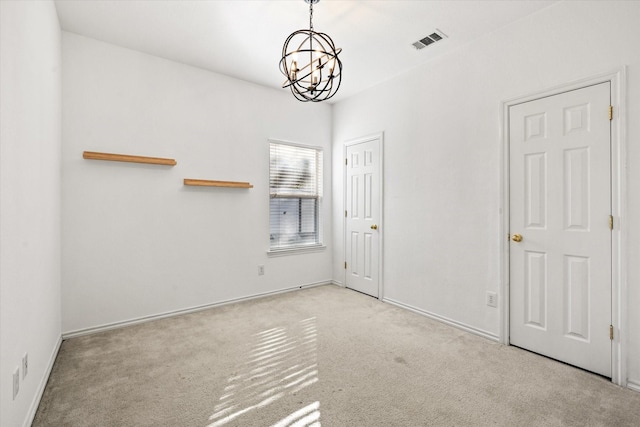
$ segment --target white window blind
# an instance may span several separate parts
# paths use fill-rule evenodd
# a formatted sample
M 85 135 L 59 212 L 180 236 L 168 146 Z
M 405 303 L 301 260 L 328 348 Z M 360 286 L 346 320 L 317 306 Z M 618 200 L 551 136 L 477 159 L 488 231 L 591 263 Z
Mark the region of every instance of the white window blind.
M 270 142 L 270 243 L 271 249 L 284 249 L 321 244 L 320 227 L 320 207 L 322 195 L 322 183 L 323 155 L 322 150 L 318 149 L 276 142 Z

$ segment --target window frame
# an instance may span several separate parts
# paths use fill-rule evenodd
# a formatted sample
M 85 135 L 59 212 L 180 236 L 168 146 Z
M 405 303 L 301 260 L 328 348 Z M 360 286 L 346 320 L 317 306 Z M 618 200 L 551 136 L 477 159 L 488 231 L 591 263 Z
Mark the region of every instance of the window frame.
M 267 252 L 268 256 L 279 256 L 300 253 L 323 251 L 326 247 L 323 242 L 323 213 L 322 208 L 323 204 L 324 172 L 324 148 L 322 147 L 275 139 L 268 139 L 269 159 L 269 174 L 268 183 L 269 191 L 268 195 L 269 199 L 269 248 Z M 279 199 L 301 200 L 304 198 L 316 200 L 314 224 L 316 239 L 315 243 L 295 244 L 284 246 L 272 246 L 271 235 L 271 200 L 277 197 L 272 196 L 271 187 L 271 144 L 281 145 L 316 151 L 316 156 L 319 155 L 320 165 L 317 166 L 315 178 L 318 191 L 316 196 L 297 197 L 295 196 L 280 196 Z

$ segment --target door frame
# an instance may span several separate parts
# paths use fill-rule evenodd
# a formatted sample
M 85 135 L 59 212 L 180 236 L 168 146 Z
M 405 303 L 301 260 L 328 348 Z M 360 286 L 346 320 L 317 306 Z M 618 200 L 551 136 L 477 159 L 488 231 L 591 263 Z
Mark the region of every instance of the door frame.
M 382 300 L 384 296 L 383 292 L 384 288 L 383 283 L 383 255 L 384 217 L 384 182 L 383 178 L 384 162 L 384 132 L 380 132 L 362 137 L 345 141 L 343 144 L 342 159 L 347 159 L 347 147 L 375 140 L 379 140 L 379 154 L 380 158 L 378 171 L 379 175 L 379 209 L 380 217 L 378 221 L 378 234 L 379 238 L 378 251 L 378 299 Z M 343 161 L 343 199 L 342 212 L 347 211 L 347 168 Z M 345 215 L 341 215 L 343 219 L 343 257 L 346 263 L 347 239 L 347 227 L 346 225 L 347 219 Z M 344 269 L 343 282 L 345 287 L 347 287 L 347 269 Z
M 614 227 L 612 231 L 612 259 L 611 308 L 614 337 L 612 344 L 612 382 L 623 387 L 627 387 L 627 302 L 628 289 L 627 280 L 627 243 L 628 227 L 626 223 L 627 213 L 626 203 L 627 185 L 627 174 L 625 165 L 627 164 L 626 139 L 626 66 L 614 70 L 511 99 L 501 102 L 501 155 L 502 159 L 501 182 L 500 271 L 502 300 L 500 306 L 500 342 L 509 346 L 510 318 L 509 274 L 510 270 L 509 249 L 510 218 L 509 203 L 509 107 L 522 103 L 601 83 L 611 82 L 611 104 L 613 108 L 613 117 L 611 124 L 611 198 Z

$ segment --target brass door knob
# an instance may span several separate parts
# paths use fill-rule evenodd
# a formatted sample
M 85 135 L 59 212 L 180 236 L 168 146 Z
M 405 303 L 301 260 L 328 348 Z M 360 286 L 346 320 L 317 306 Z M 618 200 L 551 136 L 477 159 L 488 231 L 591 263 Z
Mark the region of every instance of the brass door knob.
M 379 227 L 375 224 L 374 224 L 369 227 L 373 230 L 377 230 L 378 228 Z
M 522 235 L 518 234 L 513 234 L 512 236 L 512 240 L 515 242 L 521 242 L 523 238 L 522 239 Z

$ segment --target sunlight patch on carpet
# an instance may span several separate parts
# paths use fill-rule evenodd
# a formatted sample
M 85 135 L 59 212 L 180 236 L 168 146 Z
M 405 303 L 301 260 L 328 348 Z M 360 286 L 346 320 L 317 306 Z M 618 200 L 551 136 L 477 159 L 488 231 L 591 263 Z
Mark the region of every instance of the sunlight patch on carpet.
M 319 423 L 320 413 L 319 408 L 320 404 L 318 401 L 306 406 L 284 418 L 271 427 L 320 427 L 320 421 Z
M 227 379 L 227 383 L 209 420 L 213 422 L 206 427 L 219 427 L 240 418 L 247 413 L 267 406 L 288 394 L 294 394 L 319 381 L 317 365 L 317 337 L 316 318 L 312 317 L 301 321 L 292 327 L 277 327 L 254 334 L 255 342 L 245 361 L 238 366 L 236 371 Z M 320 427 L 319 402 L 314 402 L 294 412 L 276 423 L 273 427 Z

